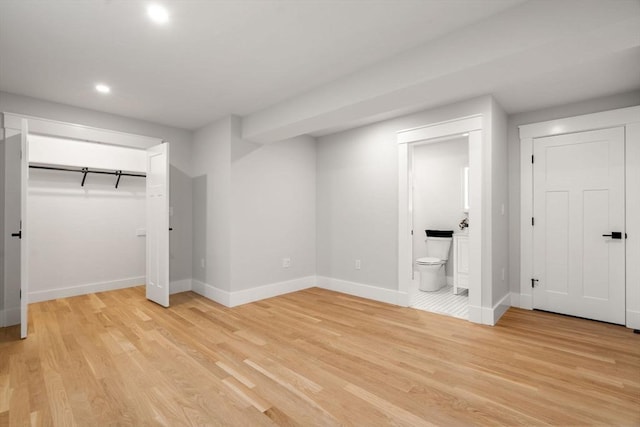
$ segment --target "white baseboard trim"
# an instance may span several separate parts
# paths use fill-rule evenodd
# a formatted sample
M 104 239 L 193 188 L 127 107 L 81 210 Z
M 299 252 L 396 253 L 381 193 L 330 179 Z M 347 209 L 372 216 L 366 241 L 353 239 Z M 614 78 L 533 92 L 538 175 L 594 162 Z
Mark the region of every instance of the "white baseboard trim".
M 92 293 L 121 289 L 144 284 L 146 280 L 144 276 L 105 282 L 93 283 L 69 287 L 38 291 L 33 291 L 29 293 L 29 303 L 33 303 L 87 294 Z
M 494 326 L 511 305 L 512 297 L 512 293 L 508 293 L 491 308 L 468 305 L 468 319 L 470 322 Z
M 198 294 L 214 301 L 225 306 L 230 307 L 231 294 L 227 291 L 218 288 L 208 284 L 195 279 L 192 279 L 192 291 Z
M 640 311 L 631 310 L 627 309 L 626 312 L 626 327 L 634 329 L 640 329 Z
M 408 294 L 405 292 L 368 285 L 360 283 L 342 280 L 321 276 L 317 276 L 316 282 L 318 287 L 321 288 L 377 301 L 403 306 L 408 306 Z
M 174 294 L 182 292 L 191 291 L 192 289 L 192 279 L 181 279 L 183 280 L 172 281 L 170 284 L 170 294 Z
M 520 294 L 515 292 L 511 292 L 511 306 L 514 307 L 519 307 L 520 309 Z
M 483 324 L 483 308 L 479 306 L 468 305 L 468 320 L 473 323 L 482 324 Z
M 489 324 L 493 325 L 497 324 L 498 321 L 511 306 L 511 293 L 507 293 L 492 307 L 489 319 L 492 322 Z
M 533 302 L 532 295 L 530 294 L 523 294 L 521 293 L 519 297 L 519 308 L 531 310 L 533 309 Z
M 6 327 L 15 325 L 19 325 L 21 322 L 21 311 L 19 307 L 15 308 L 6 308 L 4 311 L 4 327 Z
M 243 290 L 236 291 L 230 293 L 230 306 L 232 307 L 273 297 L 310 288 L 316 286 L 316 276 L 307 276 L 305 277 L 260 286 Z
M 193 284 L 192 291 L 197 293 L 223 305 L 229 307 L 233 307 L 301 290 L 316 286 L 316 276 L 309 276 L 301 278 L 259 286 L 252 288 L 231 292 L 220 289 L 200 281 L 194 279 Z

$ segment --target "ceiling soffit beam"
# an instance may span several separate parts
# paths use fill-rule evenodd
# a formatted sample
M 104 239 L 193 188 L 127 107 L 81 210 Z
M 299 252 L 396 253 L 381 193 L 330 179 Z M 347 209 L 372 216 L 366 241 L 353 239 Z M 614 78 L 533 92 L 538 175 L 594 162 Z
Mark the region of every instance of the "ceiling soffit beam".
M 267 143 L 317 131 L 390 111 L 410 109 L 413 105 L 428 108 L 480 95 L 491 93 L 493 89 L 508 82 L 524 81 L 554 69 L 561 69 L 621 50 L 640 46 L 637 30 L 640 25 L 640 2 L 617 2 L 614 8 L 609 2 L 581 1 L 553 2 L 553 14 L 549 15 L 549 2 L 529 2 L 455 33 L 379 64 L 258 112 L 245 116 L 242 121 L 242 138 L 255 142 Z

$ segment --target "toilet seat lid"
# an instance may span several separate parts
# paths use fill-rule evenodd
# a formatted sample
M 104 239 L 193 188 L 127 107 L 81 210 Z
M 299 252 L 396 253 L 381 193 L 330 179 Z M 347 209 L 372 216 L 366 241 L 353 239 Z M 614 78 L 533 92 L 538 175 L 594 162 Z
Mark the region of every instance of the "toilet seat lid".
M 421 258 L 416 259 L 416 263 L 421 264 L 441 264 L 442 262 L 442 260 L 438 258 L 434 257 L 425 257 Z

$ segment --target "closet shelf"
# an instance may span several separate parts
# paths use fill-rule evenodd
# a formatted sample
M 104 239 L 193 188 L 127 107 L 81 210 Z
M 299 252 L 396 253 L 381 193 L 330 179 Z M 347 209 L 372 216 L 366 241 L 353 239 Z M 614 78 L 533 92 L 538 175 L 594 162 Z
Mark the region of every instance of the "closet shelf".
M 29 168 L 36 169 L 52 170 L 56 171 L 75 172 L 83 173 L 83 177 L 81 182 L 81 186 L 84 186 L 86 179 L 88 174 L 92 174 L 113 175 L 118 177 L 115 184 L 115 188 L 118 188 L 120 181 L 121 177 L 125 176 L 130 177 L 146 177 L 146 174 L 142 173 L 138 173 L 124 172 L 120 170 L 111 171 L 86 168 L 68 168 L 53 166 L 29 165 Z

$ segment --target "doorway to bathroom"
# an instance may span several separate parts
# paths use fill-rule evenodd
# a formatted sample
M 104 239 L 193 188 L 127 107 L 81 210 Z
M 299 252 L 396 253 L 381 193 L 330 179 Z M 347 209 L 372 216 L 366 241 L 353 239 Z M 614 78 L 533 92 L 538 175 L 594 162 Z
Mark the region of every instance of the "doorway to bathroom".
M 412 144 L 410 157 L 412 194 L 411 205 L 413 229 L 412 242 L 412 257 L 415 261 L 413 265 L 412 278 L 408 292 L 410 307 L 464 319 L 468 319 L 468 277 L 469 255 L 468 250 L 469 200 L 468 196 L 469 156 L 468 133 L 435 142 L 427 141 Z
M 494 324 L 495 320 L 492 315 L 492 311 L 484 308 L 483 301 L 490 299 L 491 285 L 488 270 L 483 269 L 483 264 L 490 260 L 482 255 L 490 252 L 489 240 L 485 238 L 484 231 L 490 229 L 491 216 L 482 213 L 490 207 L 490 197 L 484 197 L 484 188 L 490 184 L 490 169 L 484 165 L 484 146 L 483 115 L 474 115 L 401 131 L 397 133 L 398 153 L 399 188 L 398 209 L 398 273 L 399 291 L 403 305 L 410 307 L 412 290 L 419 284 L 415 272 L 417 259 L 414 253 L 414 236 L 420 236 L 426 246 L 426 234 L 424 229 L 419 230 L 414 222 L 414 149 L 425 144 L 449 143 L 456 140 L 465 139 L 468 147 L 468 169 L 456 172 L 467 178 L 460 177 L 469 185 L 465 192 L 461 187 L 456 190 L 456 198 L 465 195 L 468 199 L 468 230 L 466 240 L 458 246 L 468 256 L 464 264 L 464 276 L 459 279 L 466 281 L 468 320 L 475 323 Z M 448 229 L 454 231 L 464 231 L 455 228 L 464 216 L 463 208 L 459 208 L 458 214 L 452 214 L 456 219 Z M 451 257 L 451 249 L 447 248 L 447 258 Z M 452 285 L 456 282 L 451 274 Z

